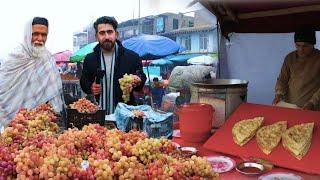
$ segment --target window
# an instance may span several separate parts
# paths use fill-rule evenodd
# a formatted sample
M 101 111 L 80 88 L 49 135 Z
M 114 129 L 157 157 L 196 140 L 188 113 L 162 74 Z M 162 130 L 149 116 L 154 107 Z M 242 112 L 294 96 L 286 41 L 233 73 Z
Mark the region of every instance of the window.
M 179 23 L 178 19 L 173 19 L 173 29 L 178 29 L 179 27 Z
M 205 33 L 201 34 L 200 33 L 200 38 L 199 43 L 200 41 L 199 45 L 200 47 L 200 51 L 205 51 L 203 50 L 207 51 L 208 49 L 208 34 L 203 34 Z
M 181 43 L 180 44 L 185 47 L 186 52 L 187 51 L 191 51 L 191 37 L 189 36 L 183 36 L 185 37 L 181 37 Z
M 193 21 L 189 21 L 189 25 L 187 26 L 191 27 L 194 27 L 194 22 Z
M 164 17 L 160 17 L 156 18 L 156 32 L 159 33 L 164 32 Z
M 142 23 L 142 33 L 145 34 L 153 34 L 154 24 L 153 19 L 145 19 Z

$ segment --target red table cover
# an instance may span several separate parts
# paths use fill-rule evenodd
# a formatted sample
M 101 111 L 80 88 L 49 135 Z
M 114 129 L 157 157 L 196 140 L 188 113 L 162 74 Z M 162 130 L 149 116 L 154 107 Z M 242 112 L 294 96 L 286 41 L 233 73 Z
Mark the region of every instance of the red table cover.
M 216 133 L 209 138 L 204 145 L 204 147 L 210 150 L 245 158 L 252 157 L 256 157 L 268 160 L 274 163 L 275 165 L 308 173 L 320 174 L 320 129 L 319 131 L 320 123 L 320 112 L 295 109 L 283 108 L 271 106 L 246 103 L 242 103 L 226 121 L 224 125 L 217 130 Z M 315 122 L 315 125 L 313 131 L 312 143 L 308 152 L 301 160 L 298 160 L 283 147 L 281 141 L 272 153 L 268 155 L 264 154 L 258 146 L 255 137 L 242 147 L 234 143 L 232 136 L 232 128 L 235 123 L 240 120 L 256 117 L 257 116 L 264 116 L 264 125 L 268 125 L 278 121 L 286 120 L 288 123 L 288 128 L 300 123 Z

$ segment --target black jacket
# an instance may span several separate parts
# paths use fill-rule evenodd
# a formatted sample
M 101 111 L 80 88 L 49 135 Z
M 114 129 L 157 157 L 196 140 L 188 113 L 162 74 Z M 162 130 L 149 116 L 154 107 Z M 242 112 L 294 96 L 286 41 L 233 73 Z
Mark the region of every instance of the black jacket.
M 122 78 L 125 73 L 138 75 L 141 79 L 141 84 L 133 89 L 136 91 L 140 91 L 144 85 L 146 80 L 146 76 L 143 72 L 143 68 L 141 60 L 139 56 L 134 52 L 130 50 L 123 47 L 120 41 L 117 41 L 118 46 L 118 50 L 115 62 L 114 69 L 114 80 L 113 85 L 114 91 L 113 89 L 114 108 L 119 102 L 123 102 L 122 95 L 122 91 L 119 84 L 118 79 Z M 91 86 L 97 76 L 97 70 L 102 68 L 101 67 L 100 55 L 101 51 L 100 44 L 98 44 L 94 49 L 94 51 L 86 56 L 84 60 L 82 75 L 80 80 L 80 84 L 83 91 L 88 94 L 92 94 L 91 90 Z M 130 100 L 127 104 L 135 105 L 135 100 L 131 91 Z M 96 98 L 97 101 L 99 101 L 99 94 Z

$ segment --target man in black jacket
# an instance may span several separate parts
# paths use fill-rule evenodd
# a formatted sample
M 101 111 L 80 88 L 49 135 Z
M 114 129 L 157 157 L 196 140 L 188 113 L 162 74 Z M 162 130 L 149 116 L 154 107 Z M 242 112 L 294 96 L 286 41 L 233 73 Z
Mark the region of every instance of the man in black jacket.
M 112 17 L 103 16 L 97 19 L 94 25 L 96 33 L 96 38 L 99 43 L 94 49 L 94 52 L 87 55 L 84 61 L 82 75 L 80 81 L 81 87 L 84 92 L 88 94 L 93 94 L 102 108 L 107 110 L 107 114 L 112 114 L 118 102 L 123 102 L 122 95 L 122 90 L 120 89 L 120 85 L 118 81 L 125 73 L 129 74 L 133 74 L 138 81 L 134 85 L 133 91 L 138 91 L 142 89 L 146 80 L 146 76 L 143 72 L 141 60 L 139 56 L 134 52 L 123 47 L 120 41 L 117 40 L 118 35 L 117 28 L 118 22 Z M 130 101 L 126 104 L 136 104 L 133 95 L 132 91 L 130 95 Z

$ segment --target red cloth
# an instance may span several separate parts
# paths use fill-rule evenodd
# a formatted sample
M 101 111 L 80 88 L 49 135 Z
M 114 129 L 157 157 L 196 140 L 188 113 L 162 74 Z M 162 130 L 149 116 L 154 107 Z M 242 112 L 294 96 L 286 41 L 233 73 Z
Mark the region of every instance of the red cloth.
M 180 138 L 175 138 L 174 136 L 173 141 L 176 142 L 182 146 L 190 146 L 195 147 L 199 150 L 197 155 L 202 156 L 209 156 L 224 155 L 226 154 L 223 154 L 208 150 L 209 149 L 204 148 L 202 144 L 194 143 L 189 143 L 185 142 Z M 234 180 L 240 180 L 238 179 L 245 180 L 255 180 L 259 177 L 256 176 L 246 175 L 239 173 L 234 167 L 234 169 L 228 172 L 222 173 L 219 175 L 221 179 Z M 270 171 L 264 173 L 273 173 L 277 172 L 292 173 L 300 176 L 304 179 L 307 180 L 320 179 L 320 175 L 315 175 L 303 173 L 292 170 L 276 167 Z M 226 155 L 229 157 L 236 161 L 236 163 L 237 163 L 244 161 L 240 158 L 235 156 Z
M 225 124 L 221 128 L 217 130 L 215 134 L 208 139 L 204 146 L 206 148 L 213 151 L 232 155 L 244 158 L 251 157 L 256 157 L 268 160 L 272 162 L 276 165 L 282 167 L 304 172 L 309 173 L 320 174 L 320 165 L 319 167 L 320 157 L 319 153 L 320 147 L 320 112 L 283 108 L 271 106 L 243 103 L 236 110 L 227 120 Z M 281 142 L 270 155 L 266 155 L 261 151 L 256 142 L 255 137 L 242 147 L 234 143 L 232 136 L 231 130 L 234 124 L 238 121 L 244 119 L 252 118 L 257 116 L 261 116 L 265 117 L 264 125 L 268 125 L 278 121 L 286 120 L 289 128 L 296 124 L 311 122 L 315 122 L 315 126 L 313 130 L 312 144 L 307 154 L 300 160 L 297 159 L 286 150 L 283 147 Z

